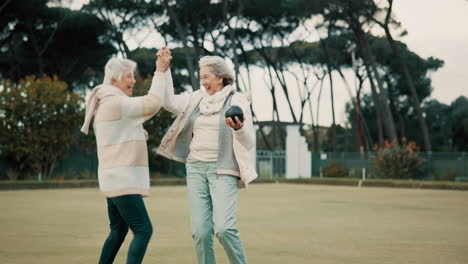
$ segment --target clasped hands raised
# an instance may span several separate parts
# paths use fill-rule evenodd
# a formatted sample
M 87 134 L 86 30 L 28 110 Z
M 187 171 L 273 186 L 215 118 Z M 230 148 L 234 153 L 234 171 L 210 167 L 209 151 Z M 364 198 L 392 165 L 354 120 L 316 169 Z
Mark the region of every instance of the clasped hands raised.
M 172 58 L 170 50 L 166 47 L 162 47 L 156 54 L 157 55 L 156 66 L 158 72 L 164 72 L 168 70 L 170 66 L 170 63 Z

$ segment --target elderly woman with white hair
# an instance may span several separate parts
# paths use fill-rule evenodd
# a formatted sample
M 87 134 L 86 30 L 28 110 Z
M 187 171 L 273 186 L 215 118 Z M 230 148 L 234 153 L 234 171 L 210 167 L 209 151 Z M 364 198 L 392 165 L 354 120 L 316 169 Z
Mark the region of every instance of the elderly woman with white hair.
M 238 188 L 242 188 L 257 177 L 255 166 L 255 138 L 249 101 L 240 93 L 235 91 L 233 84 L 235 76 L 223 58 L 216 56 L 206 56 L 199 60 L 201 85 L 205 88 L 197 91 L 177 95 L 173 93 L 172 79 L 168 79 L 163 107 L 178 116 L 162 140 L 157 152 L 167 158 L 186 163 L 188 192 L 190 208 L 192 235 L 199 264 L 216 264 L 213 242 L 214 234 L 223 246 L 230 263 L 247 263 L 246 257 L 237 226 L 237 220 Z M 235 116 L 235 122 L 230 118 L 225 118 L 225 113 L 231 105 L 237 105 L 244 111 L 243 121 Z
M 103 246 L 99 262 L 101 264 L 113 263 L 114 259 L 130 228 L 135 235 L 130 245 L 126 264 L 138 264 L 142 262 L 148 244 L 152 234 L 152 225 L 142 198 L 149 194 L 150 183 L 149 179 L 148 156 L 146 141 L 147 136 L 142 124 L 158 112 L 162 104 L 163 95 L 157 93 L 164 90 L 160 86 L 166 83 L 160 80 L 167 78 L 170 59 L 169 51 L 162 49 L 159 53 L 167 52 L 167 56 L 159 57 L 156 63 L 157 69 L 153 78 L 151 87 L 147 95 L 139 97 L 131 97 L 135 82 L 134 72 L 136 68 L 136 63 L 130 60 L 113 58 L 108 61 L 105 67 L 105 75 L 103 84 L 93 89 L 87 101 L 85 121 L 81 130 L 84 134 L 88 134 L 89 126 L 93 117 L 99 163 L 98 176 L 100 189 L 107 198 L 107 206 L 110 223 L 110 232 Z

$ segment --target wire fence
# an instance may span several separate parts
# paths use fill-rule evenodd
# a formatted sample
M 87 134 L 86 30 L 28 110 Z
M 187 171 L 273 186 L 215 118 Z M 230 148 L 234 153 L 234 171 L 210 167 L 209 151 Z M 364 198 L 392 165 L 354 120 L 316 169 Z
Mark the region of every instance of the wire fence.
M 468 181 L 468 155 L 464 152 L 438 152 L 436 153 L 417 153 L 418 157 L 423 161 L 418 180 L 433 180 L 456 181 Z M 366 178 L 375 178 L 375 169 L 373 166 L 374 157 L 377 153 L 341 152 L 322 152 L 318 153 L 312 153 L 311 168 L 311 177 L 326 177 L 322 172 L 324 169 L 333 164 L 337 164 L 342 167 L 347 169 L 347 177 Z M 285 177 L 286 169 L 286 152 L 277 150 L 273 151 L 263 150 L 257 150 L 257 169 L 260 178 L 264 178 Z
M 257 150 L 256 164 L 258 173 L 260 178 L 275 178 L 273 177 L 280 178 L 285 177 L 286 169 L 286 152 L 279 150 L 270 151 L 266 150 Z
M 468 155 L 464 152 L 438 152 L 434 153 L 417 153 L 417 156 L 423 161 L 420 171 L 418 179 L 423 180 L 435 180 L 458 181 L 468 181 Z M 322 171 L 328 166 L 335 163 L 340 165 L 349 170 L 349 176 L 354 177 L 362 177 L 365 173 L 365 177 L 376 177 L 371 173 L 376 170 L 373 166 L 373 158 L 377 153 L 341 152 L 331 152 L 325 153 L 312 153 L 312 176 L 320 176 Z
M 418 155 L 423 161 L 423 165 L 420 172 L 419 180 L 468 181 L 468 156 L 466 152 L 439 152 L 435 153 L 418 153 Z M 316 177 L 327 176 L 322 173 L 324 169 L 333 164 L 338 164 L 342 167 L 347 169 L 348 177 L 369 178 L 373 178 L 373 158 L 376 153 L 342 152 L 323 152 L 319 153 L 312 153 L 311 157 L 311 176 Z M 89 179 L 96 178 L 98 165 L 96 152 L 90 153 L 71 153 L 63 158 L 54 171 L 54 178 L 63 179 Z M 286 174 L 286 151 L 278 150 L 271 151 L 267 150 L 257 150 L 256 164 L 258 173 L 260 178 L 284 178 Z M 5 180 L 14 178 L 21 179 L 27 179 L 19 176 L 17 170 L 9 161 L 0 159 L 0 179 Z M 169 171 L 164 173 L 171 176 L 180 177 L 185 177 L 185 168 L 184 164 L 175 162 Z M 158 173 L 158 168 L 150 168 L 151 173 Z M 34 179 L 34 174 L 29 178 Z

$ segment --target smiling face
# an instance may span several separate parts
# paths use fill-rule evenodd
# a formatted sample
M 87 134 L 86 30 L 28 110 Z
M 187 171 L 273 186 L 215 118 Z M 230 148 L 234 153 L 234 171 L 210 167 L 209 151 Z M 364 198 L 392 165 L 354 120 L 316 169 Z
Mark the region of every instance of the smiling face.
M 219 91 L 223 89 L 224 85 L 223 84 L 223 78 L 218 76 L 213 73 L 211 67 L 207 66 L 202 66 L 200 69 L 200 77 L 202 86 L 205 88 L 206 92 L 210 95 L 212 95 Z
M 118 80 L 112 79 L 112 84 L 117 87 L 121 90 L 128 96 L 132 96 L 133 88 L 134 84 L 135 86 L 136 81 L 134 77 L 134 72 L 129 69 L 124 71 L 122 76 L 120 80 Z

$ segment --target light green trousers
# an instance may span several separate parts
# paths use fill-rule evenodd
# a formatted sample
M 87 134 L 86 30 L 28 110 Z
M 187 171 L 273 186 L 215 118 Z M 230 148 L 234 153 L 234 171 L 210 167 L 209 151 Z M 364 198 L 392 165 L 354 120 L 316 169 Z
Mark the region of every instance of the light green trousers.
M 195 162 L 193 163 L 187 163 L 187 182 L 190 207 L 192 235 L 197 255 L 198 264 L 215 264 L 216 260 L 214 250 L 213 237 L 216 236 L 224 248 L 225 251 L 231 264 L 243 264 L 247 263 L 242 243 L 239 236 L 236 217 L 237 210 L 238 196 L 237 177 L 229 175 L 218 175 L 216 172 L 216 162 Z

